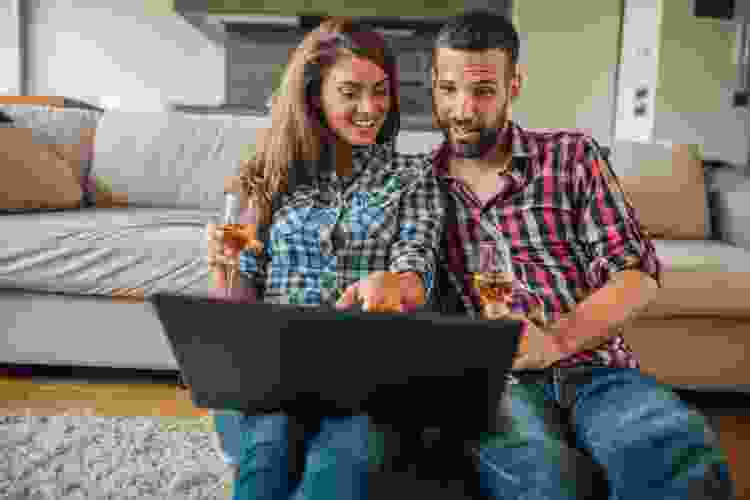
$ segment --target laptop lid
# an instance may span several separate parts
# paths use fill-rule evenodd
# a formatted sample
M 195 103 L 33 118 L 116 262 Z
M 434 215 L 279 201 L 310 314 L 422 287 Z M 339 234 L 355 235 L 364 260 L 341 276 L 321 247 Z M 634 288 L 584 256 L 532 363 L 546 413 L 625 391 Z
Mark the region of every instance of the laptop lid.
M 412 418 L 424 425 L 444 425 L 449 421 L 494 418 L 520 338 L 521 322 L 513 320 L 485 321 L 426 312 L 406 314 L 372 313 L 284 305 L 228 303 L 211 299 L 157 293 L 151 298 L 183 377 L 190 388 L 194 405 L 205 408 L 242 410 L 250 414 L 282 411 L 288 414 L 367 414 L 385 420 Z

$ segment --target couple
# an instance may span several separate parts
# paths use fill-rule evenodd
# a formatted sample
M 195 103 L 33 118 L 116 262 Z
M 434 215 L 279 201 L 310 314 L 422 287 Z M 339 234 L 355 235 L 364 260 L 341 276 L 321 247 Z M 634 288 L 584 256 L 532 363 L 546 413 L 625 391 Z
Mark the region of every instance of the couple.
M 224 294 L 223 265 L 239 260 L 240 270 L 230 294 L 232 299 L 346 307 L 360 301 L 365 309 L 412 310 L 446 291 L 436 289 L 438 265 L 443 262 L 456 297 L 454 312 L 478 317 L 481 303 L 470 277 L 478 270 L 480 249 L 510 244 L 514 277 L 513 310 L 533 317 L 541 308 L 549 326 L 525 321 L 526 352 L 514 363 L 514 383 L 509 386 L 510 427 L 466 444 L 473 456 L 484 496 L 497 499 L 574 499 L 583 481 L 576 481 L 573 462 L 581 457 L 592 460 L 606 469 L 611 499 L 674 498 L 733 498 L 726 460 L 711 438 L 704 418 L 639 370 L 637 359 L 623 341 L 622 326 L 650 301 L 660 285 L 660 266 L 654 250 L 593 138 L 576 131 L 524 130 L 509 119 L 510 104 L 520 91 L 518 34 L 506 17 L 477 10 L 456 17 L 442 28 L 434 44 L 432 73 L 433 117 L 447 139 L 430 155 L 403 155 L 395 152 L 394 140 L 399 128 L 398 87 L 394 58 L 381 36 L 346 20 L 330 19 L 308 34 L 291 58 L 273 103 L 271 130 L 258 140 L 256 158 L 243 164 L 241 176 L 250 199 L 244 220 L 260 225 L 264 250 L 258 255 L 226 246 L 215 226 L 206 227 L 215 289 Z M 299 481 L 289 475 L 290 420 L 283 414 L 250 416 L 232 412 L 215 412 L 215 422 L 227 459 L 236 465 L 234 499 L 366 499 L 368 471 L 382 460 L 383 437 L 365 415 L 323 418 L 315 430 L 304 433 L 305 469 Z M 448 205 L 457 213 L 453 224 L 443 223 Z

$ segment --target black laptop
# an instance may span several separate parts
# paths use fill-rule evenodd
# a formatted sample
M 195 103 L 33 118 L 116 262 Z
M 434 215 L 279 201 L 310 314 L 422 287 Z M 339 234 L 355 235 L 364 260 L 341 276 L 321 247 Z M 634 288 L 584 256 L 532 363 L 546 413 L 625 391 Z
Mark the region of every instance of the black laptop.
M 522 323 L 514 320 L 487 321 L 422 312 L 403 314 L 380 313 L 285 305 L 228 303 L 210 299 L 168 294 L 157 294 L 151 298 L 185 382 L 191 390 L 193 403 L 198 407 L 217 409 L 234 409 L 253 414 L 282 411 L 288 414 L 368 414 L 383 421 L 412 419 L 424 426 L 454 424 L 467 419 L 494 419 L 519 342 Z

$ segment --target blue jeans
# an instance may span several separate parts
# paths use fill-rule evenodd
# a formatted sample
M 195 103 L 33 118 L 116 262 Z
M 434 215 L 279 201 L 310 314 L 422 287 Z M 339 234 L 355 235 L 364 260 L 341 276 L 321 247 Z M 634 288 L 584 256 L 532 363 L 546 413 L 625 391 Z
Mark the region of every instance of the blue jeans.
M 289 460 L 289 418 L 282 414 L 247 416 L 239 412 L 223 411 L 214 413 L 215 426 L 223 442 L 224 453 L 230 463 L 235 462 L 238 468 L 234 483 L 234 500 L 260 499 L 264 500 L 347 499 L 366 498 L 368 466 L 376 459 L 370 457 L 376 451 L 367 444 L 372 440 L 368 418 L 364 416 L 323 418 L 319 430 L 304 434 L 305 461 L 302 479 L 296 482 L 290 477 Z
M 598 368 L 548 370 L 536 376 L 522 375 L 520 383 L 509 385 L 507 401 L 509 418 L 503 431 L 484 434 L 473 449 L 478 462 L 480 486 L 484 494 L 494 499 L 555 500 L 583 498 L 591 486 L 590 474 L 594 466 L 600 466 L 609 483 L 609 500 L 734 498 L 726 460 L 702 415 L 690 408 L 669 389 L 637 370 Z M 286 451 L 287 417 L 276 415 L 267 417 L 249 417 L 240 424 L 240 476 L 235 483 L 235 499 L 367 499 L 368 456 L 371 466 L 379 453 L 372 453 L 379 438 L 364 416 L 325 420 L 319 433 L 308 442 L 305 474 L 300 485 L 290 484 Z
M 510 423 L 502 432 L 484 434 L 474 452 L 478 458 L 482 490 L 490 497 L 500 499 L 576 499 L 590 482 L 579 467 L 583 460 L 601 465 L 609 484 L 609 500 L 734 498 L 726 460 L 702 415 L 690 408 L 669 389 L 637 370 L 600 367 L 546 370 L 544 377 L 525 379 L 509 386 Z

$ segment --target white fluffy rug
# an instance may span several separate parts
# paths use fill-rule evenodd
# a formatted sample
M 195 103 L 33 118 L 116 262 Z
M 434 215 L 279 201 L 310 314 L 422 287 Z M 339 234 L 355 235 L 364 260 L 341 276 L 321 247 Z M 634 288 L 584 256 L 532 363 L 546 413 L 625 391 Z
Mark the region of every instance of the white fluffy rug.
M 216 446 L 216 441 L 211 418 L 175 418 L 68 416 L 16 416 L 0 418 L 0 498 L 9 500 L 78 499 L 137 499 L 141 500 L 222 499 L 231 498 L 231 469 L 225 465 Z

